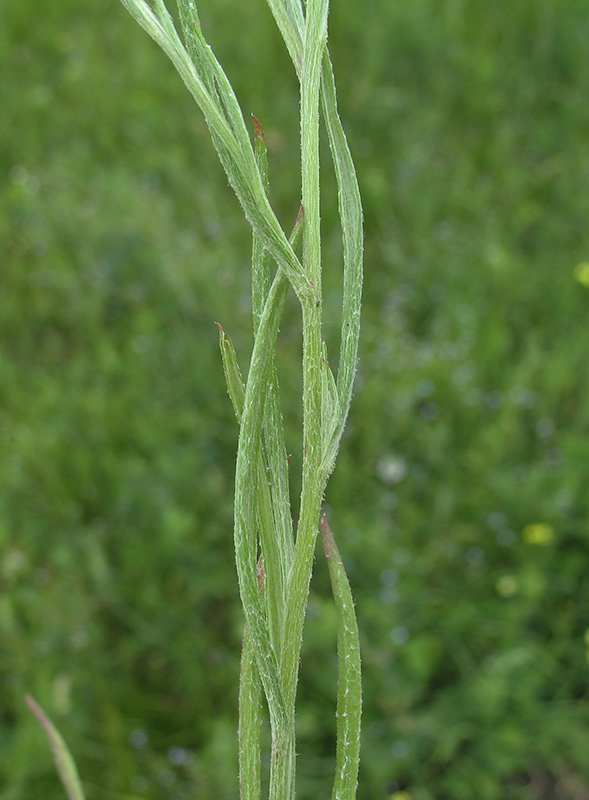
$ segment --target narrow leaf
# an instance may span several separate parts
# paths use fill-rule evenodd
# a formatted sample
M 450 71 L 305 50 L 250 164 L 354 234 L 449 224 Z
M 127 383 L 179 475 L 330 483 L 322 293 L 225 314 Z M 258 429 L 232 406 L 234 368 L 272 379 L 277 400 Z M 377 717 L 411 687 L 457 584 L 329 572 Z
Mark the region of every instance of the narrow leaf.
M 216 93 L 214 75 L 210 65 L 209 59 L 204 51 L 202 37 L 196 33 L 201 30 L 201 26 L 197 11 L 196 2 L 177 2 L 177 3 L 184 41 L 189 54 L 197 69 L 198 74 L 202 77 L 204 83 L 211 95 Z
M 329 445 L 339 418 L 339 406 L 336 383 L 329 363 L 326 342 L 322 339 L 322 375 L 321 394 L 322 398 L 321 407 L 321 420 L 322 442 L 323 453 L 325 453 Z
M 294 556 L 293 525 L 290 504 L 290 496 L 287 452 L 285 442 L 283 418 L 280 403 L 278 379 L 275 364 L 275 354 L 273 354 L 264 409 L 264 444 L 274 519 L 274 534 L 279 542 L 279 548 L 285 576 L 289 573 Z M 300 243 L 304 226 L 304 214 L 301 206 L 289 239 L 291 245 L 295 251 Z
M 324 469 L 327 475 L 332 471 L 351 402 L 358 350 L 363 269 L 363 226 L 361 200 L 353 162 L 345 134 L 338 113 L 334 77 L 328 50 L 324 49 L 322 69 L 321 100 L 337 179 L 344 254 L 344 280 L 340 351 L 337 379 L 340 401 L 340 421 L 324 460 Z M 301 70 L 305 24 L 299 0 L 267 0 L 286 44 L 298 76 L 302 78 Z
M 353 161 L 338 113 L 334 77 L 329 55 L 326 49 L 323 58 L 322 83 L 322 104 L 338 185 L 338 201 L 342 230 L 344 257 L 344 277 L 340 356 L 337 381 L 342 408 L 342 429 L 346 419 L 351 399 L 356 366 L 359 337 L 363 270 L 363 224 L 361 199 Z
M 266 590 L 265 594 L 268 625 L 271 643 L 276 653 L 280 653 L 284 632 L 285 590 L 289 564 L 288 554 L 285 550 L 286 543 L 281 531 L 276 526 L 276 520 L 274 504 L 270 489 L 269 480 L 262 451 L 260 451 L 258 469 L 257 519 L 264 565 Z
M 155 0 L 156 12 L 143 0 L 120 0 L 145 30 L 160 46 L 172 61 L 203 113 L 219 156 L 234 191 L 243 208 L 247 219 L 263 240 L 270 253 L 284 270 L 300 299 L 312 295 L 312 286 L 284 233 L 268 201 L 260 176 L 241 110 L 225 74 L 203 38 L 200 29 L 194 28 L 195 35 L 201 39 L 199 52 L 209 63 L 203 73 L 201 62 L 192 60 L 176 31 L 162 0 Z M 211 75 L 214 75 L 215 92 L 210 91 Z
M 289 238 L 289 242 L 294 250 L 296 251 L 301 241 L 304 228 L 304 208 L 301 203 L 293 229 Z
M 353 600 L 344 566 L 336 544 L 325 517 L 321 521 L 323 544 L 328 566 L 337 615 L 338 664 L 337 733 L 336 766 L 332 800 L 353 800 L 356 796 L 359 762 L 361 715 L 361 668 L 359 638 Z
M 266 612 L 259 595 L 257 571 L 258 484 L 259 470 L 251 468 L 261 462 L 261 434 L 263 423 L 264 403 L 269 371 L 272 364 L 279 322 L 288 285 L 284 274 L 279 270 L 268 295 L 255 341 L 246 386 L 236 465 L 234 531 L 236 561 L 241 598 L 249 630 L 253 639 L 258 669 L 267 700 L 273 731 L 281 729 L 287 724 L 287 714 L 276 651 L 272 645 Z
M 84 794 L 75 763 L 71 754 L 64 740 L 56 728 L 31 695 L 27 694 L 26 701 L 30 709 L 43 728 L 53 751 L 54 762 L 69 800 L 84 800 Z
M 267 297 L 271 282 L 270 271 L 270 257 L 262 239 L 254 229 L 252 239 L 252 303 L 254 327 L 254 335 L 257 330 L 265 301 Z M 263 129 L 258 119 L 252 115 L 254 122 L 254 150 L 256 162 L 266 194 L 269 192 L 267 151 Z
M 278 27 L 284 40 L 298 76 L 301 77 L 302 65 L 303 35 L 304 27 L 305 23 L 301 4 L 299 0 L 268 0 L 268 4 L 272 12 Z
M 262 551 L 264 559 L 267 590 L 265 594 L 265 601 L 270 639 L 275 650 L 279 649 L 282 640 L 284 627 L 284 597 L 287 572 L 292 559 L 292 522 L 286 523 L 286 531 L 282 530 L 281 515 L 286 511 L 273 502 L 269 480 L 261 448 L 258 455 L 257 476 L 251 465 L 249 471 L 250 478 L 258 488 L 256 500 L 256 526 L 259 531 Z M 232 341 L 220 324 L 216 323 L 219 329 L 220 347 L 228 390 L 238 422 L 242 422 L 245 394 L 245 388 Z M 265 405 L 273 407 L 274 403 L 269 404 L 267 400 Z M 276 440 L 276 428 L 272 433 Z M 268 368 L 274 370 L 273 364 Z
M 243 410 L 245 391 L 245 387 L 241 372 L 238 365 L 236 353 L 232 342 L 229 336 L 219 323 L 215 323 L 219 330 L 219 341 L 224 371 L 229 395 L 238 421 L 241 422 Z

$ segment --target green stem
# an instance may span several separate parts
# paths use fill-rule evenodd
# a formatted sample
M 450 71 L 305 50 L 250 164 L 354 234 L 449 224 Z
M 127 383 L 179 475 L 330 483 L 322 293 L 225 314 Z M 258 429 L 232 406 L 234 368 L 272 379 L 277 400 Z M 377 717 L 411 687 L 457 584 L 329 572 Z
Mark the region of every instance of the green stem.
M 270 775 L 269 800 L 293 800 L 295 795 L 295 770 L 296 766 L 295 743 L 295 731 L 294 708 L 292 708 L 292 715 L 288 717 L 286 724 L 277 728 L 273 733 Z
M 231 342 L 221 329 L 221 343 L 230 396 L 241 422 L 235 481 L 235 547 L 240 593 L 246 619 L 240 699 L 240 776 L 242 800 L 260 800 L 260 681 L 267 701 L 272 731 L 270 800 L 293 800 L 295 781 L 295 698 L 303 630 L 323 492 L 334 463 L 351 398 L 358 342 L 362 268 L 362 214 L 354 169 L 337 111 L 332 71 L 326 49 L 328 0 L 268 0 L 294 63 L 301 89 L 302 202 L 305 212 L 302 262 L 297 258 L 293 239 L 289 243 L 269 203 L 264 140 L 260 127 L 253 148 L 234 91 L 202 35 L 194 1 L 178 0 L 186 47 L 182 44 L 163 0 L 121 0 L 126 7 L 169 56 L 203 112 L 220 159 L 254 232 L 253 275 L 254 344 L 247 383 L 244 387 Z M 301 303 L 303 330 L 303 460 L 301 498 L 296 540 L 293 546 L 286 457 L 274 359 L 278 326 L 289 281 Z M 327 362 L 327 349 L 322 344 L 322 299 L 319 158 L 319 103 L 320 93 L 337 180 L 344 255 L 344 282 L 340 352 L 337 386 Z M 338 724 L 338 775 L 334 790 L 337 800 L 353 800 L 360 719 L 357 724 Z M 352 604 L 343 584 L 343 566 L 335 567 L 334 593 L 342 626 L 342 653 L 357 647 L 351 624 Z M 351 690 L 344 688 L 338 708 L 342 720 L 349 719 Z M 257 565 L 260 543 L 266 572 L 265 594 L 259 587 Z M 359 686 L 359 664 L 341 673 L 349 684 Z M 271 286 L 268 253 L 275 259 L 279 269 Z M 330 553 L 331 566 L 341 563 Z
M 241 800 L 261 800 L 261 778 L 260 740 L 262 718 L 261 685 L 256 664 L 254 643 L 246 625 L 244 632 L 241 666 L 239 693 L 239 772 L 240 794 Z
M 301 146 L 302 168 L 302 201 L 305 212 L 305 226 L 303 236 L 303 267 L 312 284 L 312 297 L 301 299 L 303 331 L 303 468 L 300 512 L 296 538 L 294 562 L 288 585 L 285 636 L 281 667 L 286 707 L 294 709 L 302 635 L 310 582 L 314 549 L 325 482 L 320 470 L 322 453 L 321 414 L 322 359 L 321 336 L 321 244 L 320 221 L 319 148 L 319 97 L 321 62 L 327 36 L 327 15 L 328 3 L 324 0 L 308 0 L 301 80 Z

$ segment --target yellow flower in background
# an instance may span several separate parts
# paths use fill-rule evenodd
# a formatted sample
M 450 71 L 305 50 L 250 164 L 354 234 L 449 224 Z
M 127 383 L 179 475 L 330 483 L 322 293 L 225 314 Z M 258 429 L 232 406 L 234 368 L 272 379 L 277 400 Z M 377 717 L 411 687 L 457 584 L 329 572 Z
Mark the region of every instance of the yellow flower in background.
M 550 524 L 542 523 L 534 523 L 526 526 L 523 531 L 522 536 L 527 543 L 541 545 L 547 545 L 554 539 L 554 529 Z
M 585 631 L 584 638 L 585 643 L 589 649 L 589 628 Z
M 413 800 L 413 799 L 410 793 L 405 791 L 396 792 L 389 796 L 388 800 Z
M 582 262 L 577 265 L 574 270 L 574 277 L 585 287 L 589 288 L 589 262 Z

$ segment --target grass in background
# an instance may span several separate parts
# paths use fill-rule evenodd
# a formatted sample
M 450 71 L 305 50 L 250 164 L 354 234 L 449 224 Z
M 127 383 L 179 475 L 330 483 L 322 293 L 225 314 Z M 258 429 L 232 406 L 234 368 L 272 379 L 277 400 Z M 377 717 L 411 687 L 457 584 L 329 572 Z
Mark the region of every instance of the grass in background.
M 588 259 L 588 9 L 579 1 L 495 3 L 373 2 L 364 7 L 342 0 L 331 22 L 331 50 L 339 79 L 341 111 L 358 167 L 367 220 L 367 266 L 361 371 L 349 429 L 326 502 L 349 512 L 340 543 L 356 596 L 365 663 L 365 730 L 360 799 L 375 800 L 406 790 L 414 800 L 583 798 L 588 794 L 587 660 L 588 376 L 585 335 L 589 293 L 573 270 Z M 231 545 L 231 481 L 236 433 L 219 363 L 214 319 L 232 319 L 233 339 L 243 352 L 249 333 L 249 233 L 210 147 L 204 126 L 173 70 L 113 1 L 102 8 L 25 3 L 3 8 L 0 152 L 0 233 L 3 256 L 0 355 L 2 459 L 0 466 L 1 684 L 0 771 L 5 800 L 58 796 L 51 760 L 22 700 L 27 689 L 38 698 L 69 742 L 91 797 L 235 798 L 235 687 L 241 629 Z M 278 210 L 289 221 L 299 202 L 285 191 L 298 171 L 296 141 L 289 140 L 297 100 L 288 60 L 263 3 L 230 8 L 236 34 L 226 29 L 228 5 L 221 1 L 202 11 L 214 46 L 245 108 L 264 120 Z M 326 569 L 314 580 L 301 688 L 300 750 L 315 763 L 299 780 L 299 798 L 307 800 L 323 775 L 327 792 L 332 773 L 333 658 L 323 647 L 333 626 Z M 294 303 L 283 329 L 283 348 L 293 361 L 280 380 L 298 382 Z M 322 215 L 337 260 L 336 208 Z M 339 295 L 326 295 L 336 317 Z

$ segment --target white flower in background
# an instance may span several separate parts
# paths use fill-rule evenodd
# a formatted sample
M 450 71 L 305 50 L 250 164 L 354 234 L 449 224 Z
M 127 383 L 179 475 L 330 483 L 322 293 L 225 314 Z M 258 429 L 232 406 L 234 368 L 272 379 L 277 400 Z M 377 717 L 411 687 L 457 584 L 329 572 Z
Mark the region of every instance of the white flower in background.
M 387 454 L 382 456 L 376 465 L 376 474 L 381 481 L 388 485 L 395 485 L 404 480 L 408 472 L 408 467 L 406 462 L 402 457 L 391 454 Z

